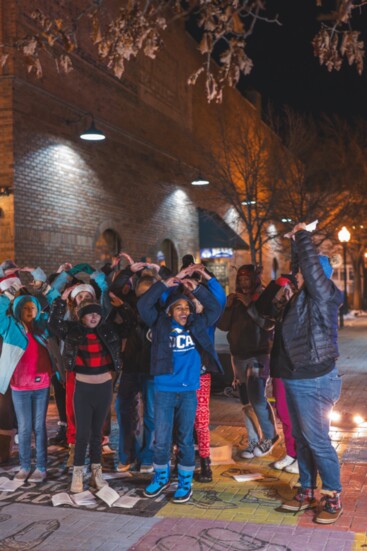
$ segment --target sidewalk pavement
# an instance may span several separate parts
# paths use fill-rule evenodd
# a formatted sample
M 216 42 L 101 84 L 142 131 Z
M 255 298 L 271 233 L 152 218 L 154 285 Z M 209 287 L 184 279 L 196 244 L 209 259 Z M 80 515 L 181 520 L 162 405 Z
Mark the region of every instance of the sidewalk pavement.
M 49 465 L 47 481 L 40 485 L 28 483 L 13 493 L 0 492 L 0 551 L 17 550 L 80 551 L 249 551 L 258 550 L 281 551 L 349 551 L 367 548 L 367 427 L 356 427 L 352 418 L 356 413 L 367 420 L 367 360 L 367 318 L 348 321 L 340 334 L 341 356 L 338 365 L 343 378 L 342 398 L 336 408 L 343 415 L 339 427 L 332 427 L 331 435 L 341 461 L 344 514 L 333 526 L 322 526 L 312 523 L 312 512 L 306 511 L 296 514 L 278 511 L 282 499 L 293 494 L 291 487 L 298 477 L 271 468 L 271 463 L 285 453 L 283 442 L 275 448 L 271 456 L 250 460 L 240 459 L 237 452 L 246 444 L 246 435 L 243 427 L 241 406 L 238 399 L 221 395 L 212 397 L 211 408 L 212 440 L 233 444 L 233 460 L 228 464 L 214 466 L 213 484 L 200 484 L 195 481 L 193 499 L 185 505 L 171 504 L 172 487 L 155 500 L 143 498 L 142 491 L 150 476 L 136 473 L 128 477 L 119 476 L 110 480 L 110 485 L 121 494 L 137 498 L 137 503 L 132 509 L 110 508 L 100 500 L 92 507 L 52 507 L 51 498 L 54 494 L 67 491 L 71 476 L 65 467 L 67 450 L 53 446 L 49 448 Z M 260 472 L 264 478 L 258 481 L 240 483 L 233 480 L 233 474 Z M 51 403 L 49 411 L 49 433 L 54 432 L 57 419 L 55 405 Z M 9 467 L 0 469 L 0 476 L 12 477 L 18 464 L 16 455 Z M 105 473 L 113 476 L 113 457 L 106 458 Z M 112 448 L 117 448 L 117 427 L 113 419 Z

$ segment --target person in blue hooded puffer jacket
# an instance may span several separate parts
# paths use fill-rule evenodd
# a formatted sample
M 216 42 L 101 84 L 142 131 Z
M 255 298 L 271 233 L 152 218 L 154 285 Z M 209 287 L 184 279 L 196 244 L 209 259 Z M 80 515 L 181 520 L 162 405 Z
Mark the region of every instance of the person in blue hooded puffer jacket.
M 212 293 L 202 285 L 198 285 L 193 279 L 183 279 L 171 278 L 163 282 L 157 282 L 139 299 L 137 306 L 142 319 L 152 330 L 151 365 L 150 374 L 154 375 L 155 393 L 155 438 L 153 458 L 155 474 L 151 482 L 144 490 L 145 497 L 156 497 L 169 486 L 169 464 L 173 427 L 175 423 L 178 451 L 178 486 L 173 498 L 173 503 L 186 503 L 192 495 L 191 485 L 195 466 L 193 432 L 197 401 L 196 393 L 200 385 L 200 373 L 201 365 L 205 365 L 209 371 L 223 371 L 207 329 L 216 322 L 223 309 Z M 195 314 L 195 306 L 188 296 L 178 291 L 169 293 L 163 310 L 160 306 L 160 300 L 167 295 L 167 288 L 177 287 L 181 282 L 204 307 L 203 313 Z
M 20 469 L 15 478 L 22 481 L 41 482 L 46 478 L 47 447 L 46 417 L 49 395 L 51 372 L 51 360 L 47 348 L 47 314 L 41 312 L 41 307 L 39 301 L 31 295 L 20 295 L 15 298 L 9 291 L 0 296 L 0 334 L 3 340 L 2 352 L 0 359 L 0 393 L 4 394 L 10 384 L 18 426 Z M 30 477 L 31 463 L 31 447 L 32 427 L 35 433 L 36 453 L 36 468 Z

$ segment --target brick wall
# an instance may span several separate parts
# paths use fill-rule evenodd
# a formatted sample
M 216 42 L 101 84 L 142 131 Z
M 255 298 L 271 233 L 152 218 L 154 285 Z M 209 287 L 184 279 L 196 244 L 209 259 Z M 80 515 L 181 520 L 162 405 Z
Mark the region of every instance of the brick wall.
M 120 82 L 93 61 L 93 51 L 88 47 L 84 48 L 84 54 L 73 57 L 74 71 L 67 76 L 58 75 L 52 61 L 45 61 L 44 76 L 41 81 L 28 74 L 21 59 L 15 59 L 14 110 L 14 159 L 15 257 L 20 264 L 39 264 L 49 271 L 54 270 L 61 261 L 76 262 L 82 260 L 97 263 L 96 242 L 104 230 L 111 229 L 119 233 L 124 249 L 137 258 L 146 255 L 155 257 L 165 239 L 172 241 L 180 258 L 185 252 L 199 253 L 197 207 L 201 206 L 225 215 L 229 207 L 208 188 L 195 189 L 189 184 L 200 169 L 205 175 L 205 160 L 201 152 L 218 138 L 218 119 L 234 125 L 239 117 L 254 125 L 255 110 L 236 90 L 227 90 L 223 105 L 208 105 L 202 87 L 191 88 L 187 84 L 187 76 L 201 64 L 201 58 L 197 51 L 197 45 L 179 24 L 165 34 L 166 46 L 154 61 L 142 58 L 129 64 L 125 75 Z M 84 112 L 93 112 L 97 125 L 108 135 L 105 142 L 93 143 L 81 141 L 77 136 L 91 120 L 85 119 L 70 125 L 65 120 L 75 120 Z M 18 35 L 28 30 L 20 12 L 18 16 Z M 31 2 L 24 0 L 21 12 L 26 13 Z
M 0 68 L 0 187 L 13 187 L 14 173 L 13 142 L 13 55 L 11 49 L 7 48 L 1 52 L 9 54 L 8 62 L 5 67 Z M 14 195 L 6 196 L 0 196 L 0 259 L 10 258 L 14 258 Z M 16 17 L 15 6 L 11 1 L 8 5 L 4 2 L 0 1 L 0 44 L 10 44 L 11 38 L 15 32 L 15 25 Z
M 13 187 L 13 104 L 12 79 L 5 78 L 0 81 L 0 187 Z M 5 196 L 0 196 L 0 259 L 9 258 L 13 258 L 14 254 L 14 200 L 13 195 Z
M 144 255 L 155 256 L 164 239 L 171 238 L 180 256 L 188 251 L 198 251 L 198 225 L 196 209 L 189 182 L 177 173 L 176 163 L 138 144 L 133 145 L 118 133 L 110 132 L 106 141 L 101 143 L 89 143 L 79 140 L 74 134 L 75 130 L 65 126 L 63 136 L 50 119 L 50 111 L 57 117 L 59 107 L 45 97 L 40 102 L 38 92 L 18 83 L 16 87 L 15 118 L 15 194 L 16 260 L 22 264 L 40 263 L 48 270 L 55 269 L 60 261 L 76 262 L 82 259 L 96 263 L 95 245 L 99 236 L 105 229 L 113 229 L 120 235 L 123 247 L 137 258 Z M 31 112 L 25 115 L 23 107 L 25 100 Z

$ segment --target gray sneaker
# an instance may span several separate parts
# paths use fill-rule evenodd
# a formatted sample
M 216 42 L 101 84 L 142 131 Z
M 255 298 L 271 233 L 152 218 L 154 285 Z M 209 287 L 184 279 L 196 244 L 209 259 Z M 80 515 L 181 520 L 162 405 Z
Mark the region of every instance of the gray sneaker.
M 152 473 L 154 472 L 154 468 L 153 465 L 141 465 L 140 468 L 140 473 Z
M 39 483 L 43 482 L 46 478 L 46 471 L 42 471 L 39 469 L 35 469 L 35 470 L 32 474 L 28 479 L 28 482 Z
M 30 469 L 25 469 L 21 468 L 19 472 L 14 476 L 14 479 L 17 480 L 26 481 L 30 473 Z
M 272 449 L 278 444 L 280 440 L 278 435 L 277 435 L 272 439 L 264 439 L 260 441 L 256 446 L 254 450 L 254 454 L 256 457 L 260 457 L 265 456 L 271 453 Z
M 240 451 L 240 455 L 242 458 L 249 459 L 253 458 L 255 454 L 254 453 L 255 448 L 258 446 L 259 442 L 255 441 L 249 441 L 247 448 L 245 448 L 241 453 Z

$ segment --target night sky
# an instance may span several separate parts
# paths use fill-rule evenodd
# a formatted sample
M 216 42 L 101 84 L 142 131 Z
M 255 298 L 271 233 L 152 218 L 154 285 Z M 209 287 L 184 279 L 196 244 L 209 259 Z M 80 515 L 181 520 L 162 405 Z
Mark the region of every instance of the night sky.
M 275 0 L 267 2 L 267 6 L 277 13 L 284 26 L 258 22 L 253 35 L 248 40 L 247 54 L 253 59 L 255 65 L 250 76 L 242 78 L 240 88 L 244 90 L 251 88 L 257 89 L 262 95 L 264 105 L 271 101 L 277 109 L 286 104 L 301 112 L 313 114 L 317 116 L 323 113 L 330 115 L 337 114 L 345 118 L 367 119 L 367 58 L 365 58 L 365 67 L 362 77 L 358 75 L 355 66 L 349 67 L 346 62 L 339 72 L 328 72 L 325 66 L 320 66 L 319 61 L 314 55 L 311 41 L 320 26 L 317 16 L 321 11 L 316 5 L 316 0 Z M 367 29 L 366 7 L 363 16 L 354 18 L 353 29 Z M 364 30 L 364 38 L 367 43 L 367 32 Z

